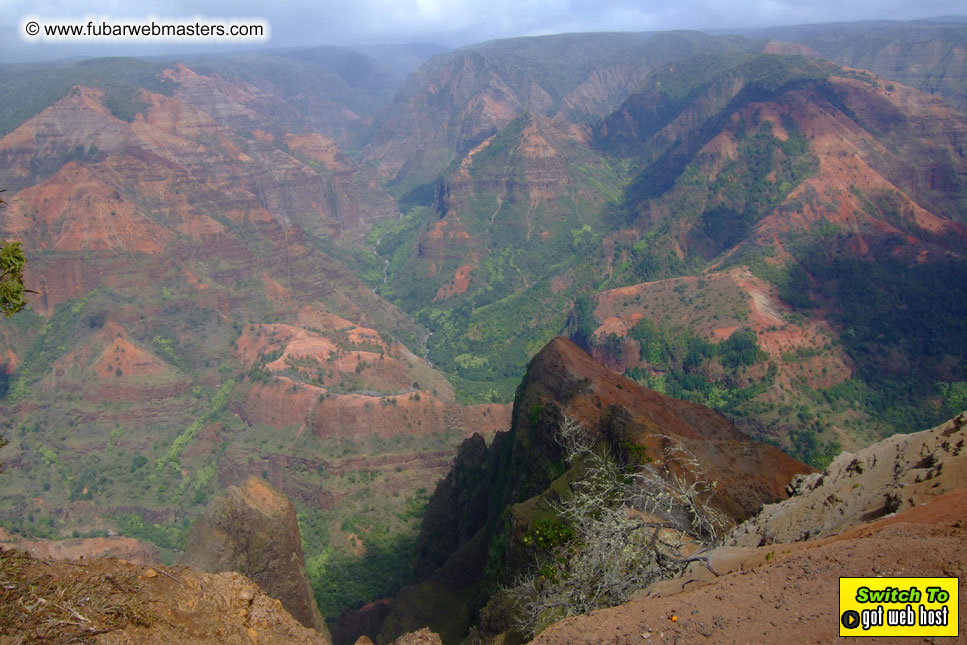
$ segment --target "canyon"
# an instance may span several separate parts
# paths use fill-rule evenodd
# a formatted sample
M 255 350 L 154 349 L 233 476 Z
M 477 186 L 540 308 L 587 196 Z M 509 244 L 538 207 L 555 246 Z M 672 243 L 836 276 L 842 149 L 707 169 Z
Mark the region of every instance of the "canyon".
M 139 587 L 172 583 L 168 576 L 137 578 L 180 560 L 217 502 L 257 481 L 291 501 L 307 585 L 337 644 L 365 636 L 385 643 L 428 625 L 447 642 L 510 634 L 513 610 L 496 590 L 526 573 L 536 551 L 528 544 L 584 471 L 570 462 L 555 438 L 559 428 L 576 422 L 623 465 L 673 472 L 677 449 L 691 453 L 717 492 L 705 500 L 728 526 L 746 526 L 742 548 L 830 535 L 826 508 L 806 491 L 820 478 L 856 483 L 842 450 L 865 464 L 889 459 L 861 452 L 873 445 L 909 452 L 896 467 L 931 488 L 957 442 L 907 433 L 935 426 L 967 409 L 964 269 L 967 250 L 967 122 L 964 118 L 964 25 L 941 23 L 826 25 L 729 35 L 694 32 L 575 34 L 501 40 L 461 47 L 315 48 L 158 60 L 110 58 L 34 67 L 0 66 L 0 237 L 23 242 L 31 307 L 0 323 L 0 432 L 5 439 L 0 538 L 41 558 L 113 555 L 138 564 L 92 564 Z M 920 508 L 879 480 L 833 493 L 840 517 L 878 519 L 884 494 L 912 514 Z M 221 577 L 230 601 L 177 597 L 238 613 L 231 596 L 250 581 Z M 775 514 L 788 495 L 813 509 Z M 915 531 L 956 533 L 957 527 L 923 521 Z M 278 617 L 279 634 L 315 639 Z M 322 628 L 318 612 L 299 619 Z M 900 530 L 884 523 L 865 535 Z

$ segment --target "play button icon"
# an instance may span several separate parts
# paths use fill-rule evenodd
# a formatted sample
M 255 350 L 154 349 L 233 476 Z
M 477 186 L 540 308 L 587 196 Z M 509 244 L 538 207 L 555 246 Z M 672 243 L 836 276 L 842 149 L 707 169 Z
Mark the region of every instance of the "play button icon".
M 860 614 L 854 610 L 848 610 L 843 613 L 841 619 L 841 624 L 847 629 L 854 629 L 858 627 L 860 622 Z

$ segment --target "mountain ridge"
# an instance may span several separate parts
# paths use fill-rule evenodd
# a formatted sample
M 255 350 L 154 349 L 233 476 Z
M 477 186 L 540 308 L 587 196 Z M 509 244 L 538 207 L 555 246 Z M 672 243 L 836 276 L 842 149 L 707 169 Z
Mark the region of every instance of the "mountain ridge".
M 730 522 L 753 515 L 765 500 L 780 499 L 793 473 L 808 473 L 812 469 L 784 455 L 777 448 L 752 442 L 725 418 L 699 404 L 675 400 L 644 388 L 602 366 L 571 342 L 558 336 L 534 357 L 517 393 L 510 432 L 497 434 L 488 448 L 479 435 L 462 444 L 453 469 L 431 496 L 421 532 L 416 571 L 433 574 L 396 596 L 379 636 L 385 641 L 425 620 L 447 642 L 460 640 L 489 604 L 497 603 L 498 589 L 511 585 L 526 570 L 534 549 L 524 538 L 542 518 L 555 517 L 547 506 L 564 495 L 582 467 L 567 464 L 555 434 L 568 418 L 581 425 L 593 439 L 610 445 L 621 464 L 635 464 L 637 454 L 649 455 L 648 466 L 674 469 L 678 459 L 666 451 L 674 445 L 692 455 L 710 481 L 717 482 L 709 503 L 724 512 Z M 507 628 L 505 618 L 491 618 Z

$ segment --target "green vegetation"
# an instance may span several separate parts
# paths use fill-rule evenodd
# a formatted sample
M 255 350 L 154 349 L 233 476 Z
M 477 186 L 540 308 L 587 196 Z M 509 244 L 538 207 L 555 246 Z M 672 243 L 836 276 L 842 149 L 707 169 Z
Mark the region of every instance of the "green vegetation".
M 577 537 L 574 528 L 565 522 L 555 519 L 542 519 L 535 522 L 531 528 L 522 539 L 524 545 L 533 547 L 542 550 L 550 550 L 569 543 Z
M 114 57 L 88 60 L 68 65 L 27 65 L 6 68 L 0 76 L 0 135 L 8 133 L 25 121 L 66 96 L 73 86 L 79 85 L 97 88 L 104 92 L 104 103 L 117 118 L 131 122 L 138 113 L 142 112 L 148 107 L 138 96 L 141 89 L 170 96 L 176 84 L 160 76 L 166 64 L 129 58 Z
M 172 444 L 162 457 L 155 462 L 155 469 L 158 474 L 167 466 L 178 469 L 181 465 L 179 459 L 187 444 L 192 441 L 202 427 L 213 420 L 224 407 L 235 385 L 235 381 L 228 381 L 222 385 L 212 398 L 209 404 L 209 408 L 205 415 L 195 421 L 176 437 Z
M 0 241 L 0 311 L 8 317 L 22 310 L 26 304 L 25 293 L 31 292 L 24 287 L 23 273 L 26 263 L 26 259 L 19 241 Z M 0 197 L 0 210 L 7 204 L 4 200 Z
M 692 235 L 693 241 L 709 259 L 744 240 L 758 220 L 778 205 L 794 187 L 818 168 L 818 158 L 808 153 L 808 145 L 803 135 L 788 120 L 786 126 L 788 137 L 784 142 L 774 135 L 771 123 L 763 120 L 750 134 L 746 123 L 739 123 L 738 131 L 746 134 L 740 139 L 737 160 L 728 162 L 708 188 L 709 195 L 714 197 L 715 205 L 708 208 L 701 214 Z
M 825 301 L 835 303 L 834 318 L 842 330 L 841 337 L 846 350 L 859 367 L 858 378 L 866 385 L 861 403 L 873 416 L 897 431 L 913 431 L 929 427 L 958 412 L 961 390 L 957 383 L 967 379 L 967 316 L 967 286 L 962 278 L 967 268 L 963 261 L 953 260 L 923 264 L 912 264 L 889 258 L 874 262 L 838 257 L 830 258 L 819 247 L 804 250 L 802 261 L 818 284 L 817 291 Z M 943 401 L 938 404 L 938 380 Z
M 196 307 L 184 305 L 182 285 L 171 286 L 168 300 L 157 290 L 136 294 L 124 290 L 101 288 L 61 304 L 45 319 L 29 309 L 12 318 L 3 332 L 21 340 L 18 369 L 0 391 L 2 403 L 22 410 L 7 427 L 19 439 L 21 465 L 6 482 L 0 523 L 28 537 L 58 538 L 88 531 L 90 517 L 80 516 L 66 522 L 55 514 L 71 502 L 91 501 L 95 508 L 121 507 L 142 518 L 164 508 L 178 520 L 160 533 L 152 522 L 135 523 L 131 518 L 110 520 L 118 532 L 156 542 L 169 562 L 181 547 L 182 535 L 217 484 L 213 475 L 221 452 L 195 449 L 186 457 L 183 449 L 192 443 L 189 435 L 176 440 L 186 427 L 195 430 L 216 422 L 236 433 L 241 420 L 223 410 L 235 380 L 228 378 L 221 390 L 199 386 L 185 393 L 180 384 L 210 369 L 222 375 L 221 366 L 235 369 L 229 358 L 213 364 L 212 357 L 222 354 L 234 337 L 232 326 Z M 98 377 L 90 369 L 115 336 L 105 330 L 108 318 L 114 323 L 133 302 L 144 304 L 147 297 L 166 304 L 152 319 L 126 319 L 122 323 L 131 341 L 169 363 L 158 373 L 139 374 L 113 365 Z M 116 379 L 123 378 L 126 387 L 160 389 L 167 397 L 133 402 L 115 394 Z M 190 477 L 170 469 L 162 476 L 144 466 L 171 458 L 180 463 Z M 44 507 L 31 509 L 29 500 L 44 499 Z M 177 495 L 191 490 L 202 495 Z M 106 362 L 115 363 L 115 354 L 110 354 Z M 32 404 L 43 399 L 43 407 Z
M 426 344 L 430 360 L 450 377 L 460 402 L 509 401 L 530 357 L 568 324 L 580 324 L 589 335 L 588 320 L 567 322 L 567 313 L 583 293 L 585 309 L 590 305 L 588 289 L 596 284 L 597 250 L 609 226 L 626 170 L 620 163 L 613 166 L 576 142 L 558 139 L 532 116 L 524 114 L 512 121 L 475 154 L 468 166 L 472 190 L 461 190 L 449 199 L 457 200 L 455 217 L 440 219 L 449 201 L 428 207 L 429 187 L 406 198 L 407 213 L 396 227 L 379 231 L 377 253 L 386 260 L 387 283 L 378 288 L 380 293 L 411 314 L 432 333 Z M 531 127 L 569 161 L 564 171 L 568 184 L 586 189 L 549 190 L 547 197 L 535 203 L 526 188 L 527 176 L 533 162 L 522 150 L 522 142 Z M 470 266 L 466 291 L 447 291 L 459 267 Z M 444 187 L 462 171 L 459 159 L 439 179 Z
M 825 469 L 841 451 L 842 447 L 838 441 L 834 440 L 822 443 L 817 439 L 816 432 L 808 428 L 798 428 L 790 430 L 789 435 L 791 446 L 791 453 L 797 458 L 820 470 Z
M 25 293 L 30 291 L 25 289 L 23 282 L 23 272 L 26 262 L 20 242 L 1 242 L 0 247 L 0 311 L 8 317 L 22 310 L 26 305 Z
M 149 523 L 140 514 L 124 514 L 116 519 L 119 532 L 123 535 L 144 540 L 158 546 L 166 563 L 170 564 L 178 553 L 183 551 L 190 527 L 187 519 L 177 523 Z
M 595 125 L 593 145 L 534 114 L 521 114 L 500 131 L 478 130 L 464 140 L 460 122 L 448 120 L 447 143 L 412 161 L 393 185 L 403 217 L 378 223 L 362 240 L 333 235 L 312 211 L 296 218 L 279 246 L 270 223 L 220 206 L 203 190 L 188 198 L 227 230 L 231 252 L 210 257 L 194 248 L 172 263 L 132 251 L 98 267 L 118 279 L 90 292 L 85 268 L 40 313 L 28 310 L 6 321 L 0 337 L 0 405 L 17 412 L 0 421 L 1 441 L 19 446 L 15 471 L 4 475 L 0 524 L 21 535 L 56 538 L 95 530 L 63 508 L 124 508 L 112 521 L 119 532 L 155 542 L 169 560 L 183 545 L 186 530 L 229 471 L 280 477 L 326 501 L 297 504 L 313 589 L 326 615 L 394 592 L 409 581 L 417 530 L 428 493 L 404 467 L 358 466 L 359 461 L 387 454 L 453 451 L 460 437 L 441 434 L 320 438 L 304 427 L 279 428 L 246 420 L 265 386 L 279 383 L 266 365 L 283 355 L 277 344 L 250 364 L 239 336 L 249 323 L 304 324 L 303 306 L 334 313 L 377 329 L 385 342 L 399 340 L 448 376 L 460 402 L 511 401 L 529 359 L 559 332 L 606 355 L 619 356 L 630 342 L 617 334 L 595 338 L 597 291 L 678 276 L 701 276 L 669 282 L 658 303 L 635 303 L 645 315 L 629 333 L 644 362 L 626 374 L 661 393 L 709 405 L 760 437 L 821 468 L 839 451 L 840 430 L 862 443 L 894 430 L 919 430 L 967 408 L 967 293 L 963 261 L 937 258 L 952 244 L 909 223 L 896 196 L 851 188 L 870 216 L 925 241 L 932 261 L 912 262 L 900 236 L 861 231 L 872 252 L 863 260 L 851 259 L 847 227 L 820 220 L 805 232 L 778 230 L 774 239 L 756 239 L 757 227 L 770 213 L 797 214 L 820 199 L 802 183 L 819 168 L 807 134 L 799 130 L 787 92 L 804 89 L 842 107 L 826 78 L 843 70 L 806 58 L 723 51 L 762 49 L 759 42 L 680 33 L 570 36 L 497 42 L 443 56 L 430 65 L 470 62 L 522 96 L 538 85 L 558 113 Z M 195 70 L 246 80 L 280 94 L 278 133 L 317 130 L 300 115 L 318 114 L 317 98 L 304 88 L 325 86 L 327 99 L 371 115 L 377 93 L 389 97 L 379 71 L 353 55 L 335 62 L 322 51 L 262 57 L 246 55 L 203 62 Z M 101 58 L 76 64 L 6 67 L 0 70 L 0 133 L 7 132 L 81 85 L 93 87 L 116 118 L 131 121 L 146 110 L 140 89 L 171 95 L 177 85 L 158 74 L 164 63 Z M 769 361 L 752 329 L 746 302 L 701 300 L 716 271 L 747 266 L 793 308 L 786 321 L 833 323 L 829 339 Z M 658 69 L 605 124 L 563 101 L 594 69 L 620 69 L 643 60 Z M 548 590 L 569 579 L 577 545 L 588 546 L 588 523 L 542 516 L 524 524 L 526 547 L 556 556 L 537 568 Z M 328 389 L 312 401 L 354 390 L 394 394 L 385 384 L 369 382 L 377 366 L 362 361 L 345 376 L 325 360 L 290 358 L 281 376 Z M 99 339 L 116 324 L 161 367 L 141 374 L 110 356 L 95 379 L 90 370 L 104 349 Z M 0 310 L 9 314 L 22 308 L 23 251 L 14 242 L 0 247 Z M 96 145 L 71 142 L 29 170 L 41 178 L 70 161 L 94 167 L 107 156 Z M 842 349 L 854 377 L 826 388 L 790 374 L 826 371 L 823 360 Z M 101 252 L 47 249 L 37 250 L 48 269 L 103 260 Z M 443 91 L 425 103 L 427 122 L 463 110 Z M 248 152 L 295 154 L 284 145 L 237 130 Z M 352 346 L 344 332 L 309 329 L 345 350 L 384 351 L 375 342 Z M 177 216 L 142 194 L 136 207 L 160 223 Z M 447 388 L 428 366 L 419 366 L 413 389 Z M 502 571 L 506 533 L 493 545 L 490 582 Z M 560 53 L 581 44 L 587 55 L 574 67 L 561 66 Z M 645 468 L 656 459 L 641 446 L 628 446 L 633 466 Z M 958 176 L 941 159 L 930 182 L 956 182 Z M 531 427 L 543 422 L 549 411 L 536 404 L 526 411 Z M 698 154 L 720 134 L 728 154 Z M 271 296 L 264 283 L 281 283 L 293 302 Z M 616 90 L 591 111 L 610 111 L 621 98 Z M 332 178 L 323 164 L 303 160 L 322 182 Z M 393 410 L 397 399 L 374 395 L 371 405 Z M 720 343 L 706 340 L 734 326 L 737 330 Z M 566 466 L 556 462 L 540 468 L 560 476 Z M 115 188 L 127 200 L 137 187 L 119 184 Z M 864 84 L 876 81 L 860 71 L 848 74 Z M 490 138 L 469 161 L 459 156 Z M 614 509 L 607 498 L 597 519 Z M 366 134 L 347 134 L 360 146 Z
M 337 616 L 346 608 L 393 595 L 404 585 L 411 581 L 410 567 L 415 555 L 415 535 L 391 535 L 385 532 L 369 531 L 364 540 L 366 551 L 363 556 L 354 556 L 329 545 L 323 552 L 307 558 L 306 564 L 317 603 L 325 616 Z
M 417 535 L 428 497 L 426 488 L 422 487 L 396 505 L 402 509 L 394 513 L 386 506 L 375 507 L 361 502 L 366 493 L 358 491 L 350 495 L 344 508 L 334 512 L 322 513 L 306 509 L 298 513 L 307 569 L 316 599 L 324 616 L 338 616 L 344 609 L 395 594 L 403 586 L 411 582 Z M 337 536 L 341 536 L 350 546 L 344 547 Z M 363 475 L 363 481 L 372 481 L 371 475 Z
M 567 319 L 564 332 L 569 338 L 581 347 L 590 348 L 592 335 L 599 323 L 594 314 L 594 303 L 589 293 L 582 293 L 575 298 L 574 305 Z
M 750 379 L 745 375 L 745 369 L 762 362 L 768 357 L 759 347 L 756 334 L 750 329 L 738 329 L 727 339 L 719 343 L 711 343 L 701 338 L 691 329 L 683 325 L 657 324 L 644 317 L 631 329 L 630 336 L 641 344 L 641 355 L 648 364 L 647 368 L 630 368 L 625 375 L 652 389 L 677 398 L 695 401 L 729 414 L 742 414 L 743 404 L 765 391 L 776 375 L 771 366 L 762 378 Z M 713 379 L 709 379 L 709 365 L 713 360 L 726 369 Z

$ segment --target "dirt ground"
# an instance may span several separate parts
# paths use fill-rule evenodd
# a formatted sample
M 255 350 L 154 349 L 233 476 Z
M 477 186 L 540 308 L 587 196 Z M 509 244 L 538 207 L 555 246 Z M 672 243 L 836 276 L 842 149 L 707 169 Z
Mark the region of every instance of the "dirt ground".
M 834 537 L 804 543 L 776 544 L 753 550 L 730 572 L 707 582 L 697 580 L 682 591 L 661 597 L 640 597 L 624 605 L 565 620 L 548 628 L 532 642 L 537 644 L 672 643 L 828 643 L 838 640 L 838 577 L 959 577 L 959 635 L 967 638 L 967 613 L 963 609 L 967 579 L 967 488 L 943 496 L 930 503 L 863 526 L 856 527 Z M 906 638 L 864 638 L 863 643 L 959 642 L 957 637 L 928 639 Z
M 254 583 L 238 573 L 203 574 L 181 567 L 148 567 L 110 558 L 64 561 L 35 559 L 21 551 L 0 551 L 0 645 L 19 645 L 23 643 L 69 643 L 92 642 L 115 645 L 192 643 L 203 645 L 256 645 L 261 644 L 328 645 L 329 641 L 324 635 L 303 627 L 283 609 L 280 602 L 264 594 Z

